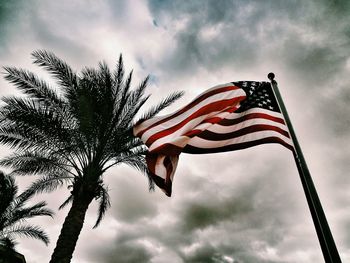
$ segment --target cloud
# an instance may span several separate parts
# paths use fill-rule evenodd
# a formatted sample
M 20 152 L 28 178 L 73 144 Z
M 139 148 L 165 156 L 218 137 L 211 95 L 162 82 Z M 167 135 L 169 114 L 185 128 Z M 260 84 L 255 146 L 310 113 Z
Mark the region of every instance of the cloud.
M 193 175 L 183 178 L 177 178 L 177 185 L 174 199 L 158 202 L 158 214 L 143 214 L 138 216 L 138 221 L 134 221 L 127 217 L 117 217 L 120 225 L 117 232 L 117 238 L 108 249 L 96 248 L 89 258 L 96 254 L 101 256 L 95 259 L 105 262 L 112 251 L 117 251 L 122 254 L 128 251 L 123 244 L 141 244 L 151 257 L 145 257 L 152 262 L 165 254 L 172 254 L 173 262 L 287 262 L 289 251 L 279 252 L 284 246 L 291 245 L 302 235 L 312 235 L 313 233 L 302 232 L 295 235 L 295 221 L 298 217 L 302 221 L 304 215 L 298 215 L 298 207 L 304 200 L 294 197 L 290 199 L 293 189 L 289 189 L 288 177 L 280 179 L 284 169 L 284 165 L 267 166 L 263 161 L 252 170 L 256 169 L 255 174 L 247 177 L 243 180 L 239 177 L 228 179 L 227 174 L 231 172 L 230 168 L 217 179 L 213 181 Z M 118 204 L 113 208 L 117 214 L 123 210 L 118 203 L 124 204 L 126 210 L 132 210 L 133 204 L 120 200 L 114 199 Z M 121 184 L 129 192 L 134 190 L 136 186 L 128 183 Z M 191 167 L 180 167 L 179 174 L 184 175 L 184 170 L 190 171 Z M 285 236 L 294 237 L 286 243 Z M 181 189 L 184 184 L 189 188 L 185 190 Z M 139 189 L 133 194 L 139 197 Z M 294 221 L 289 217 L 292 212 Z M 251 174 L 248 167 L 247 174 Z M 236 181 L 240 179 L 240 184 Z M 283 209 L 288 206 L 288 210 Z
M 109 183 L 111 188 L 110 192 L 112 201 L 113 199 L 112 213 L 116 219 L 124 222 L 133 223 L 146 217 L 151 217 L 155 216 L 158 212 L 157 203 L 151 202 L 148 198 L 150 194 L 148 191 L 147 179 L 136 172 L 132 174 L 129 167 L 120 167 L 118 172 L 114 168 L 115 174 L 110 175 L 111 177 L 120 174 L 126 174 L 129 176 L 120 176 L 116 178 Z
M 292 21 L 293 13 L 300 13 L 300 9 L 297 9 L 295 5 L 287 4 L 273 4 L 274 2 L 266 2 L 216 1 L 194 1 L 180 5 L 166 1 L 149 1 L 149 6 L 158 24 L 163 26 L 174 38 L 174 44 L 171 50 L 164 59 L 163 65 L 169 70 L 183 74 L 190 73 L 203 67 L 209 71 L 229 65 L 234 68 L 245 69 L 261 62 L 261 55 L 278 37 L 282 37 L 285 33 L 284 29 Z
M 153 93 L 151 104 L 175 90 L 185 90 L 187 95 L 167 112 L 175 110 L 210 86 L 233 80 L 264 79 L 269 71 L 274 71 L 322 201 L 343 260 L 350 260 L 348 227 L 350 223 L 349 204 L 348 156 L 350 152 L 349 135 L 349 84 L 350 58 L 349 1 L 187 1 L 147 1 L 134 5 L 126 1 L 74 1 L 46 2 L 34 1 L 0 1 L 0 61 L 7 65 L 34 68 L 30 63 L 30 52 L 39 48 L 50 49 L 78 70 L 86 65 L 91 66 L 104 59 L 112 68 L 121 51 L 128 69 L 135 68 L 135 83 L 151 73 L 149 92 Z M 99 228 L 90 230 L 96 219 L 96 205 L 91 206 L 74 257 L 74 262 L 148 262 L 156 263 L 207 262 L 321 262 L 322 257 L 298 175 L 290 152 L 278 145 L 265 145 L 238 152 L 201 156 L 181 155 L 178 169 L 175 177 L 173 198 L 166 198 L 159 189 L 154 193 L 148 193 L 147 180 L 129 168 L 121 166 L 108 172 L 105 177 L 110 189 L 112 207 Z M 20 249 L 26 254 L 28 262 L 47 262 L 56 240 L 66 212 L 61 210 L 53 222 L 39 221 L 49 229 L 52 245 L 39 255 L 43 248 L 22 240 Z M 47 196 L 53 209 L 58 206 L 60 197 L 68 193 L 64 190 Z M 0 80 L 1 95 L 12 93 L 10 85 Z M 22 178 L 26 183 L 32 179 Z
M 108 244 L 108 250 L 106 246 L 102 247 L 102 246 L 97 249 L 94 254 L 90 254 L 88 261 L 89 260 L 93 260 L 90 262 L 103 262 L 108 263 L 119 262 L 123 263 L 136 262 L 151 262 L 150 260 L 152 256 L 143 245 L 136 241 L 130 240 L 125 242 L 113 241 Z
M 271 63 L 267 59 L 278 61 L 290 74 L 310 87 L 316 87 L 323 82 L 335 78 L 336 73 L 343 67 L 348 55 L 349 45 L 348 22 L 343 15 L 339 16 L 342 4 L 324 5 L 314 2 L 307 3 L 300 1 L 293 2 L 257 1 L 242 2 L 238 1 L 194 1 L 181 5 L 165 1 L 149 1 L 150 9 L 158 24 L 163 26 L 173 36 L 174 44 L 161 62 L 161 66 L 167 69 L 168 74 L 193 74 L 202 68 L 209 72 L 215 72 L 218 68 L 230 67 L 232 71 L 238 71 L 247 70 L 260 64 Z

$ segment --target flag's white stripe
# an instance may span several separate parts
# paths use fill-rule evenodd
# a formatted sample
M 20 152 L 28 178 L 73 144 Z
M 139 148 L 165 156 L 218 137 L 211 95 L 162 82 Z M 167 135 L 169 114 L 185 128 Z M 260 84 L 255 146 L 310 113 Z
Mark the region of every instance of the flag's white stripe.
M 133 134 L 136 135 L 141 131 L 145 129 L 155 123 L 168 117 L 169 116 L 173 115 L 175 113 L 170 113 L 172 114 L 169 114 L 161 116 L 157 116 L 153 117 L 150 119 L 144 121 L 137 125 L 133 127 Z
M 242 96 L 245 96 L 245 92 L 240 89 L 236 89 L 238 90 L 233 90 L 220 93 L 213 96 L 209 97 L 201 102 L 195 106 L 189 109 L 185 112 L 160 124 L 153 127 L 148 130 L 142 135 L 142 140 L 147 141 L 149 137 L 158 132 L 169 128 L 179 123 L 187 118 L 192 114 L 200 109 L 205 106 L 216 101 L 226 100 L 231 99 Z M 140 131 L 145 129 L 151 125 L 147 125 L 147 126 L 142 123 L 143 124 L 139 124 L 140 128 L 135 129 L 135 131 L 140 130 Z
M 244 128 L 257 124 L 265 124 L 274 126 L 282 129 L 288 132 L 287 127 L 280 123 L 264 119 L 251 119 L 239 123 L 235 125 L 227 126 L 222 126 L 217 124 L 205 123 L 199 125 L 195 125 L 193 129 L 204 130 L 208 130 L 213 132 L 222 134 L 237 131 Z M 149 150 L 152 151 L 163 144 L 170 143 L 179 147 L 185 147 L 189 139 L 187 136 L 181 136 L 191 130 L 184 126 L 183 129 L 179 130 L 176 132 L 160 138 L 153 143 L 149 146 Z
M 227 87 L 237 87 L 237 89 L 241 89 L 239 88 L 232 83 L 230 81 L 229 83 L 221 84 L 215 86 L 211 88 L 206 90 L 197 96 L 189 103 L 187 104 L 190 104 L 197 99 L 206 94 L 211 92 L 211 91 Z
M 143 121 L 141 124 L 134 127 L 134 134 L 136 134 L 142 130 L 161 120 L 166 118 L 177 113 L 182 110 L 182 108 L 177 111 L 173 113 L 162 116 L 157 116 L 147 120 Z M 224 83 L 226 84 L 221 84 L 213 87 L 205 91 L 196 97 L 191 102 L 184 106 L 185 107 L 189 104 L 190 104 L 197 99 L 205 94 L 206 94 L 214 90 L 225 87 L 232 87 L 236 86 L 232 83 Z
M 164 179 L 166 179 L 166 174 L 167 174 L 166 170 L 166 166 L 165 168 L 163 161 L 164 163 L 165 155 L 159 155 L 157 158 L 155 166 L 155 170 L 154 173 Z
M 190 103 L 184 106 L 175 112 L 162 116 L 156 116 L 150 119 L 144 121 L 140 124 L 135 127 L 134 128 L 134 134 L 136 134 L 141 131 L 159 121 L 169 117 L 170 116 L 177 114 L 180 111 L 185 107 L 190 104 L 197 99 L 202 96 L 214 90 L 225 87 L 232 87 L 236 86 L 231 83 L 225 83 L 227 84 L 218 85 L 207 90 L 193 99 Z
M 290 145 L 293 145 L 291 139 L 286 137 L 283 135 L 275 131 L 270 130 L 268 131 L 262 131 L 254 132 L 238 137 L 230 139 L 218 141 L 213 141 L 207 140 L 197 137 L 195 137 L 190 140 L 189 139 L 188 145 L 194 146 L 194 147 L 206 149 L 215 148 L 242 143 L 253 141 L 265 138 L 276 137 L 280 138 L 281 139 L 285 142 Z
M 172 164 L 172 170 L 170 176 L 171 181 L 173 181 L 173 179 L 177 166 L 179 158 L 178 156 L 169 156 L 170 159 Z
M 213 148 L 222 147 L 222 143 L 226 143 L 227 141 L 231 141 L 230 144 L 249 141 L 249 138 L 251 138 L 251 135 L 254 134 L 258 135 L 264 133 L 262 132 L 269 133 L 278 134 L 278 137 L 283 138 L 284 141 L 289 144 L 292 145 L 291 140 L 287 137 L 279 133 L 279 132 L 269 130 L 267 131 L 256 131 L 237 137 L 231 139 L 216 141 L 211 141 L 209 140 L 196 137 L 191 138 L 186 136 L 177 136 L 169 140 L 169 139 L 164 142 L 155 141 L 149 148 L 150 153 L 151 152 L 160 146 L 165 143 L 168 143 L 181 148 L 184 148 L 187 144 L 192 145 L 198 141 L 210 141 Z M 201 145 L 196 145 L 196 147 L 201 148 Z M 253 140 L 256 140 L 261 138 L 257 138 Z M 205 148 L 211 148 L 209 147 L 202 147 Z M 268 136 L 266 137 L 271 137 L 272 135 Z M 285 131 L 287 131 L 286 128 Z
M 175 137 L 170 140 L 166 140 L 165 142 L 161 142 L 157 141 L 153 143 L 153 144 L 149 146 L 149 151 L 151 152 L 153 151 L 160 146 L 166 143 L 169 144 L 171 144 L 182 148 L 185 147 L 190 139 L 190 137 L 180 135 L 180 136 Z
M 195 129 L 198 130 L 204 130 L 213 125 L 212 123 L 200 123 L 202 122 L 206 119 L 208 119 L 214 117 L 218 117 L 223 119 L 231 113 L 228 112 L 213 112 L 209 114 L 201 116 L 191 120 L 182 127 L 176 131 L 166 136 L 164 136 L 158 139 L 152 144 L 149 146 L 149 150 L 151 151 L 163 144 L 166 143 L 171 142 L 175 139 L 181 141 L 181 145 L 183 144 L 183 140 L 182 135 L 186 133 Z M 143 141 L 147 141 L 148 140 L 143 137 L 145 136 L 141 137 Z M 184 137 L 187 138 L 189 137 Z
M 189 109 L 185 112 L 179 115 L 153 127 L 144 133 L 142 136 L 143 139 L 146 140 L 151 136 L 156 133 L 158 132 L 174 126 L 187 118 L 192 114 L 200 109 L 205 106 L 216 101 L 231 99 L 241 96 L 245 96 L 245 94 L 243 90 L 231 90 L 233 91 L 228 91 L 217 94 L 207 98 L 195 106 Z M 145 129 L 151 125 L 144 126 L 142 123 L 143 129 L 141 129 L 141 130 Z
M 261 108 L 252 108 L 250 109 L 245 111 L 241 113 L 232 113 L 225 119 L 236 119 L 249 114 L 256 113 L 261 113 L 269 115 L 275 117 L 279 118 L 284 119 L 281 113 L 280 112 L 276 112 L 269 110 L 268 110 Z
M 233 132 L 249 126 L 260 124 L 265 125 L 269 125 L 277 127 L 287 131 L 287 128 L 285 124 L 279 123 L 271 120 L 259 118 L 255 119 L 249 119 L 238 123 L 234 125 L 227 126 L 223 126 L 219 124 L 215 124 L 207 128 L 209 129 L 206 130 L 217 133 L 222 134 Z
M 159 155 L 157 158 L 155 166 L 155 170 L 151 172 L 164 179 L 166 179 L 167 173 L 166 168 L 163 163 L 166 156 L 164 155 Z M 179 160 L 178 156 L 168 156 L 170 159 L 172 166 L 172 168 L 170 176 L 170 180 L 172 181 L 177 167 L 178 161 Z

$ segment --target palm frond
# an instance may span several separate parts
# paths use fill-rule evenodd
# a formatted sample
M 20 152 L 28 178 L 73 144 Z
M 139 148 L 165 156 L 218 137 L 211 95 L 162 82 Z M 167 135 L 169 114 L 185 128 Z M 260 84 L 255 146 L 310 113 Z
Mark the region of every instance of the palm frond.
M 119 115 L 119 122 L 118 122 L 114 124 L 120 128 L 124 127 L 128 124 L 132 123 L 132 121 L 135 116 L 140 109 L 148 99 L 150 95 L 143 97 L 145 90 L 146 89 L 149 77 L 146 77 L 141 83 L 138 88 L 122 96 L 126 98 L 125 102 L 123 105 L 123 110 L 119 112 L 118 117 Z M 129 79 L 127 82 L 128 83 Z
M 69 91 L 77 85 L 77 77 L 73 70 L 69 67 L 67 63 L 66 63 L 51 52 L 43 50 L 38 50 L 31 53 L 34 59 L 34 63 L 46 69 L 51 73 L 52 73 L 55 78 L 58 79 L 60 85 L 68 89 L 65 89 Z
M 141 99 L 140 99 L 135 103 L 127 103 L 124 107 L 124 109 L 120 115 L 121 115 L 120 120 L 117 124 L 119 129 L 124 129 L 132 123 L 135 116 L 140 109 L 148 99 L 151 96 L 148 96 Z
M 25 130 L 19 129 L 17 130 L 13 127 L 9 126 L 4 128 L 0 128 L 0 143 L 18 151 L 29 152 L 27 151 L 38 152 L 49 152 L 57 156 L 64 157 L 69 149 L 74 147 L 74 145 L 69 145 L 68 147 L 58 150 L 56 146 L 52 143 L 44 138 L 33 132 L 29 131 L 25 135 Z
M 70 144 L 71 133 L 64 127 L 64 122 L 61 117 L 54 111 L 46 107 L 42 107 L 34 102 L 33 100 L 22 98 L 11 97 L 3 99 L 6 104 L 2 109 L 2 115 L 5 120 L 0 123 L 0 130 L 1 140 L 13 147 L 14 146 L 20 145 L 20 138 L 26 145 L 28 144 L 27 139 L 36 143 L 33 144 L 40 145 L 38 144 L 49 146 L 61 146 L 61 144 Z M 6 141 L 8 138 L 9 142 Z
M 35 238 L 40 240 L 47 244 L 49 240 L 45 232 L 36 226 L 21 224 L 25 221 L 36 216 L 51 216 L 52 218 L 53 213 L 50 209 L 46 208 L 46 202 L 39 202 L 29 206 L 24 206 L 35 193 L 27 191 L 17 196 L 17 186 L 14 179 L 11 175 L 6 175 L 0 172 L 0 204 L 6 202 L 7 204 L 5 210 L 1 211 L 0 216 L 0 244 L 11 247 L 15 246 L 15 241 L 14 237 L 17 235 L 22 236 Z
M 148 100 L 149 96 L 143 97 L 147 83 L 149 78 L 147 77 L 143 80 L 137 89 L 130 91 L 130 86 L 132 78 L 132 70 L 124 84 L 121 84 L 121 79 L 118 80 L 120 85 L 118 92 L 115 96 L 114 105 L 114 109 L 110 112 L 114 114 L 108 117 L 104 114 L 107 120 L 106 125 L 102 127 L 104 132 L 101 133 L 101 137 L 105 137 L 104 144 L 109 141 L 113 133 L 118 132 L 122 136 L 126 127 L 128 127 L 131 123 L 136 114 L 143 105 Z M 124 74 L 122 69 L 118 68 L 118 76 Z M 106 144 L 105 149 L 111 149 Z M 120 59 L 120 64 L 122 64 L 121 57 Z
M 73 201 L 74 196 L 72 195 L 71 195 L 59 206 L 59 210 L 63 209 L 65 207 L 70 203 Z
M 51 173 L 59 171 L 65 169 L 66 163 L 60 158 L 53 156 L 47 156 L 42 153 L 37 152 L 23 151 L 25 152 L 14 153 L 0 160 L 0 165 L 14 169 L 12 174 L 17 174 L 21 175 L 30 174 L 47 173 Z
M 34 238 L 40 240 L 46 244 L 47 246 L 49 242 L 49 238 L 48 236 L 40 227 L 32 225 L 26 224 L 22 224 L 24 225 L 20 225 L 9 228 L 4 231 L 5 235 L 9 235 L 11 236 L 16 235 L 26 237 Z
M 41 80 L 33 73 L 23 69 L 19 69 L 14 67 L 3 67 L 7 73 L 5 76 L 5 79 L 14 84 L 18 89 L 22 91 L 26 94 L 31 98 L 46 103 L 46 104 L 56 108 L 60 106 L 64 103 L 61 97 L 59 97 L 55 91 L 51 88 L 49 86 L 45 81 Z
M 147 148 L 144 144 L 140 138 L 136 137 L 132 134 L 132 127 L 129 127 L 124 133 L 120 134 L 117 132 L 113 134 L 113 137 L 110 142 L 111 142 L 111 146 L 113 154 L 113 158 L 119 159 L 123 159 L 125 156 L 134 155 L 143 155 L 147 152 Z M 128 133 L 128 135 L 125 135 L 125 133 Z
M 124 84 L 121 85 L 119 91 L 117 95 L 116 93 L 117 98 L 115 107 L 115 111 L 114 116 L 117 116 L 117 118 L 124 109 L 125 111 L 125 108 L 124 108 L 127 103 L 129 96 L 130 96 L 129 91 L 131 87 L 131 83 L 132 79 L 133 71 L 131 71 L 128 76 Z
M 113 84 L 113 81 L 112 76 L 110 70 L 108 66 L 105 62 L 100 62 L 98 66 L 99 70 L 98 71 L 98 76 L 99 84 L 101 84 L 102 91 L 103 90 L 111 91 L 109 93 L 110 96 L 109 97 L 110 99 L 113 95 L 112 89 L 111 88 Z
M 14 238 L 10 236 L 2 237 L 1 238 L 1 233 L 0 236 L 0 246 L 2 246 L 8 249 L 14 250 L 14 248 L 17 244 L 17 243 Z
M 60 187 L 73 181 L 73 176 L 67 175 L 67 173 L 52 173 L 54 174 L 47 175 L 35 181 L 28 187 L 26 191 L 35 193 L 51 192 L 55 190 Z
M 157 105 L 148 110 L 147 112 L 143 114 L 141 118 L 137 121 L 136 120 L 135 125 L 145 120 L 152 118 L 165 108 L 169 106 L 184 95 L 184 92 L 182 91 L 178 92 L 175 92 L 171 94 L 164 99 Z
M 114 79 L 114 96 L 117 97 L 120 91 L 120 87 L 121 88 L 124 77 L 124 68 L 122 54 L 120 54 L 119 59 L 118 61 L 116 70 L 115 70 L 113 75 Z
M 18 190 L 18 188 L 13 177 L 0 172 L 0 230 L 2 224 L 3 226 L 3 222 L 6 221 L 10 214 L 12 210 L 12 204 L 14 199 L 15 201 Z
M 122 160 L 121 162 L 138 170 L 147 176 L 149 185 L 149 190 L 154 190 L 154 182 L 150 174 L 147 166 L 146 161 L 144 157 L 139 155 L 132 155 Z
M 94 196 L 99 203 L 98 216 L 94 228 L 98 226 L 110 205 L 108 190 L 103 184 L 103 173 L 115 164 L 124 163 L 140 171 L 148 176 L 150 189 L 155 188 L 144 158 L 147 148 L 140 139 L 135 137 L 132 132 L 136 116 L 149 97 L 145 93 L 148 77 L 143 80 L 136 89 L 131 89 L 132 71 L 126 77 L 122 55 L 120 55 L 116 69 L 111 72 L 106 63 L 102 62 L 95 68 L 86 68 L 78 75 L 62 60 L 52 53 L 41 49 L 32 53 L 34 63 L 45 69 L 56 78 L 59 90 L 55 90 L 33 73 L 26 70 L 9 67 L 5 68 L 7 80 L 24 93 L 25 97 L 16 97 L 4 98 L 4 105 L 0 107 L 0 143 L 13 147 L 15 152 L 0 161 L 0 165 L 6 166 L 13 169 L 13 174 L 36 174 L 41 176 L 18 197 L 16 187 L 12 189 L 14 191 L 8 206 L 3 205 L 3 212 L 0 216 L 0 226 L 6 226 L 6 232 L 0 234 L 9 237 L 15 234 L 38 238 L 47 243 L 47 237 L 41 229 L 30 225 L 20 225 L 27 219 L 40 215 L 51 216 L 53 212 L 46 208 L 43 201 L 27 207 L 27 202 L 35 193 L 50 192 L 66 184 L 74 186 L 71 195 L 61 204 L 60 209 L 67 205 L 75 198 Z M 182 96 L 184 92 L 177 92 L 170 95 L 146 112 L 138 121 L 151 118 Z
M 123 152 L 122 152 L 115 158 L 116 162 L 120 163 L 124 163 L 129 165 L 143 173 L 146 172 L 142 164 L 145 160 L 144 157 L 138 154 L 134 154 L 132 151 L 128 150 Z
M 22 220 L 23 219 L 25 220 L 32 217 L 39 216 L 48 216 L 52 217 L 53 215 L 53 211 L 47 208 L 46 207 L 47 203 L 45 201 L 41 201 L 31 206 L 19 209 L 17 209 L 13 215 L 15 217 Z
M 19 195 L 12 199 L 10 206 L 8 208 L 8 213 L 10 213 L 12 218 L 14 212 L 17 210 L 22 208 L 29 200 L 31 198 L 34 196 L 35 192 L 25 191 Z M 10 173 L 9 176 L 11 176 L 12 177 Z
M 10 216 L 3 225 L 4 228 L 9 227 L 27 220 L 34 217 L 39 216 L 48 216 L 53 217 L 53 211 L 45 207 L 47 203 L 43 202 L 40 202 L 30 207 L 26 207 L 22 208 L 14 207 Z
M 147 76 L 140 84 L 138 87 L 138 88 L 131 92 L 131 96 L 130 103 L 134 104 L 138 102 L 141 99 L 145 92 L 145 90 L 147 86 L 149 80 L 149 76 Z
M 99 200 L 99 204 L 98 217 L 96 222 L 93 228 L 95 228 L 99 225 L 107 210 L 111 206 L 110 202 L 110 198 L 108 192 L 108 188 L 103 186 L 104 185 L 100 185 L 97 198 Z

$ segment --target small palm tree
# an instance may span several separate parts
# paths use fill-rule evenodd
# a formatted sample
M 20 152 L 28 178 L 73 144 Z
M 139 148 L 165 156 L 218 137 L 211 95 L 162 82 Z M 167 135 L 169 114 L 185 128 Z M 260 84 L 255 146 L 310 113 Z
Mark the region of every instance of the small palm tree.
M 49 241 L 49 239 L 47 235 L 40 227 L 26 223 L 28 219 L 38 216 L 52 216 L 53 212 L 45 207 L 47 203 L 43 202 L 40 202 L 30 206 L 26 205 L 34 193 L 26 191 L 18 195 L 18 188 L 13 177 L 9 175 L 6 175 L 0 171 L 0 245 L 10 251 L 14 249 L 16 236 L 20 236 L 29 237 L 41 240 L 43 242 L 47 245 Z
M 13 168 L 15 173 L 22 174 L 38 174 L 42 175 L 38 180 L 34 182 L 30 190 L 36 192 L 51 191 L 67 183 L 71 189 L 70 195 L 60 208 L 72 202 L 71 207 L 64 223 L 54 251 L 51 258 L 51 262 L 70 262 L 77 241 L 84 222 L 85 215 L 89 205 L 95 198 L 99 203 L 99 210 L 95 227 L 99 225 L 110 204 L 108 190 L 103 181 L 103 175 L 107 169 L 118 164 L 124 163 L 148 174 L 144 156 L 147 150 L 142 141 L 134 136 L 132 131 L 136 115 L 149 97 L 144 95 L 148 77 L 135 89 L 131 90 L 132 71 L 125 79 L 123 62 L 121 54 L 115 71 L 111 72 L 105 63 L 100 63 L 97 69 L 91 68 L 84 68 L 80 74 L 75 73 L 67 64 L 52 53 L 44 51 L 37 51 L 32 53 L 35 63 L 49 71 L 57 80 L 58 90 L 56 91 L 34 74 L 25 70 L 5 66 L 6 73 L 5 78 L 12 83 L 27 96 L 3 98 L 5 104 L 0 110 L 1 117 L 0 128 L 0 142 L 11 147 L 16 150 L 14 154 L 3 159 L 0 164 Z M 139 120 L 152 117 L 182 96 L 182 91 L 170 95 L 148 111 Z M 148 175 L 150 189 L 154 186 Z

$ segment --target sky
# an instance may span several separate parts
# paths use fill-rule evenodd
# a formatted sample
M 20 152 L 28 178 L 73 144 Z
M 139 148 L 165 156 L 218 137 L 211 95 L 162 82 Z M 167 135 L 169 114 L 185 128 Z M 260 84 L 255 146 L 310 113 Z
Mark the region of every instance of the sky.
M 183 90 L 186 95 L 163 113 L 169 113 L 184 105 L 204 90 L 218 84 L 243 80 L 266 80 L 269 72 L 274 73 L 311 173 L 341 257 L 343 262 L 350 262 L 350 161 L 350 88 L 350 1 L 304 1 L 300 0 L 232 1 L 221 0 L 163 1 L 62 0 L 58 1 L 21 0 L 13 1 L 0 0 L 0 66 L 14 66 L 29 69 L 51 82 L 50 76 L 32 64 L 31 52 L 40 49 L 52 51 L 79 72 L 85 66 L 95 66 L 103 59 L 113 69 L 121 52 L 128 70 L 134 69 L 134 87 L 149 74 L 148 94 L 153 94 L 145 109 L 171 92 Z M 181 155 L 173 186 L 173 195 L 169 199 L 159 189 L 149 193 L 147 179 L 137 171 L 122 165 L 107 171 L 103 178 L 109 186 L 112 206 L 98 229 L 92 229 L 97 216 L 96 204 L 90 206 L 72 261 L 76 263 L 112 262 L 179 263 L 246 263 L 255 262 L 270 263 L 323 262 L 323 258 L 295 164 L 291 152 L 280 145 L 259 145 L 246 150 L 206 155 Z M 17 250 L 25 255 L 28 263 L 48 262 L 68 208 L 58 211 L 59 206 L 70 193 L 65 187 L 55 192 L 38 196 L 36 200 L 47 200 L 48 204 L 56 213 L 54 218 L 36 218 L 32 222 L 43 226 L 52 241 L 47 247 L 39 241 L 21 238 Z M 0 76 L 0 96 L 17 95 L 14 88 Z M 16 178 L 22 190 L 35 178 L 27 177 Z M 10 151 L 2 146 L 0 156 L 6 156 Z

